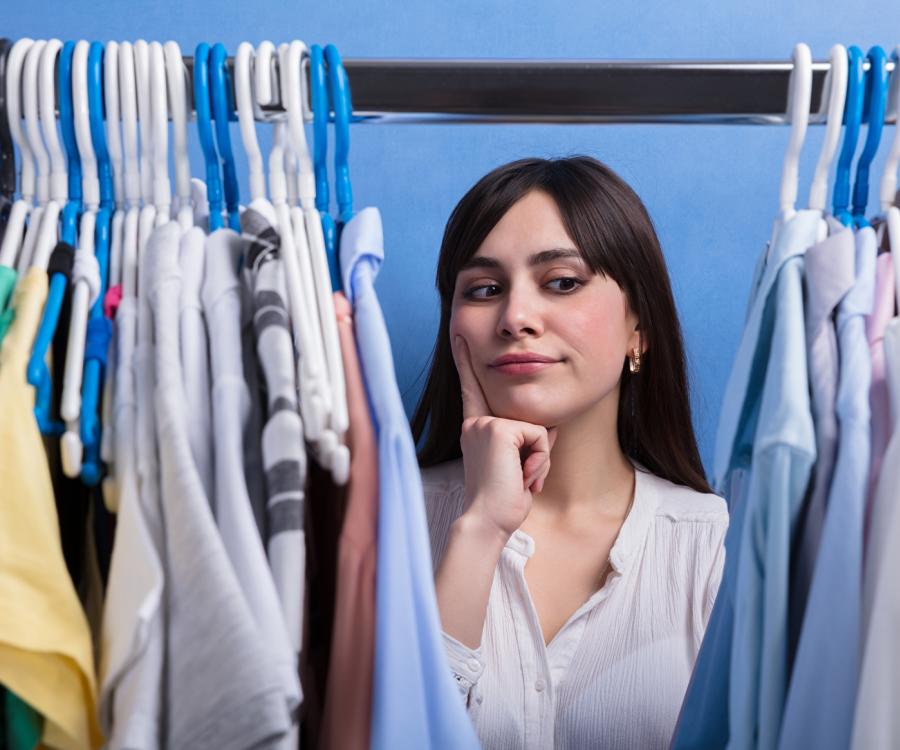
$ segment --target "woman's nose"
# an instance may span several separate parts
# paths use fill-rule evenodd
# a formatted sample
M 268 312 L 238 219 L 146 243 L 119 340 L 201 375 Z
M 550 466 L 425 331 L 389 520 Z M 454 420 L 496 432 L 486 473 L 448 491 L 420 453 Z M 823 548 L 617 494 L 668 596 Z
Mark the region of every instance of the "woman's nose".
M 510 292 L 500 310 L 500 316 L 498 320 L 497 333 L 504 338 L 518 338 L 539 335 L 543 329 L 543 325 L 538 307 L 539 303 L 533 291 L 518 290 Z

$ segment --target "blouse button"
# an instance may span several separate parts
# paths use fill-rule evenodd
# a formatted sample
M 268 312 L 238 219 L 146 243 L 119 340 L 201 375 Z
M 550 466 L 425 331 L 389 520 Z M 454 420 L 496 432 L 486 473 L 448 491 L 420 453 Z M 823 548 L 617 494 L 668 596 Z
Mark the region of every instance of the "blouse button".
M 546 685 L 544 680 L 539 678 L 535 681 L 534 685 L 535 691 L 539 692 L 543 691 Z
M 474 659 L 473 659 L 468 662 L 468 666 L 473 672 L 477 672 L 480 666 L 478 661 Z
M 483 700 L 483 696 L 480 694 L 476 697 L 476 701 L 478 705 L 482 704 Z

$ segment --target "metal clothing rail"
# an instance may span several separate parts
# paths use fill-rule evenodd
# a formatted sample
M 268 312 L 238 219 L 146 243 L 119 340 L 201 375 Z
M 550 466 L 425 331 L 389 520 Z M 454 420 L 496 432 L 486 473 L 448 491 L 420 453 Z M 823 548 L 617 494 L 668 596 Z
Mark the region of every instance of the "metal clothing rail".
M 345 59 L 344 64 L 351 86 L 355 121 L 398 123 L 661 123 L 786 124 L 788 86 L 793 65 L 791 61 L 653 61 L 441 59 Z M 814 62 L 810 124 L 822 124 L 826 119 L 829 61 Z M 267 122 L 282 119 L 284 111 L 278 103 L 261 108 L 257 118 Z M 892 124 L 896 118 L 895 108 L 889 106 L 885 121 Z M 190 81 L 193 58 L 184 57 Z M 304 75 L 308 78 L 308 60 L 304 62 Z

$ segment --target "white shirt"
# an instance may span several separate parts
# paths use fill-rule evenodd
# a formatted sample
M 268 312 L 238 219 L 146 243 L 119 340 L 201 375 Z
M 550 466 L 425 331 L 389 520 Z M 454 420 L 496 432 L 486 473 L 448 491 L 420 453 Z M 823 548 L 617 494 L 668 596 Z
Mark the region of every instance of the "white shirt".
M 728 516 L 724 499 L 671 483 L 636 467 L 635 500 L 610 553 L 610 572 L 605 584 L 577 609 L 546 647 L 523 571 L 536 546 L 532 537 L 518 529 L 503 548 L 492 585 L 480 648 L 472 650 L 445 633 L 444 639 L 451 668 L 465 697 L 469 713 L 485 750 L 580 750 L 584 748 L 667 748 L 721 579 Z M 464 510 L 464 475 L 462 458 L 422 470 L 422 475 L 435 569 L 444 553 L 451 524 Z

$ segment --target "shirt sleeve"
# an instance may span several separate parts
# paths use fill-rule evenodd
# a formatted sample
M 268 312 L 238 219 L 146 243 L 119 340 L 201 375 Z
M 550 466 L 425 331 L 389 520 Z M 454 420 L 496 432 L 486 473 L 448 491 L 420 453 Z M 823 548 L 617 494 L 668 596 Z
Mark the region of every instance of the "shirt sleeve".
M 450 667 L 455 681 L 467 707 L 471 701 L 473 689 L 482 675 L 485 665 L 481 644 L 476 650 L 466 646 L 452 636 L 442 631 L 442 635 Z

